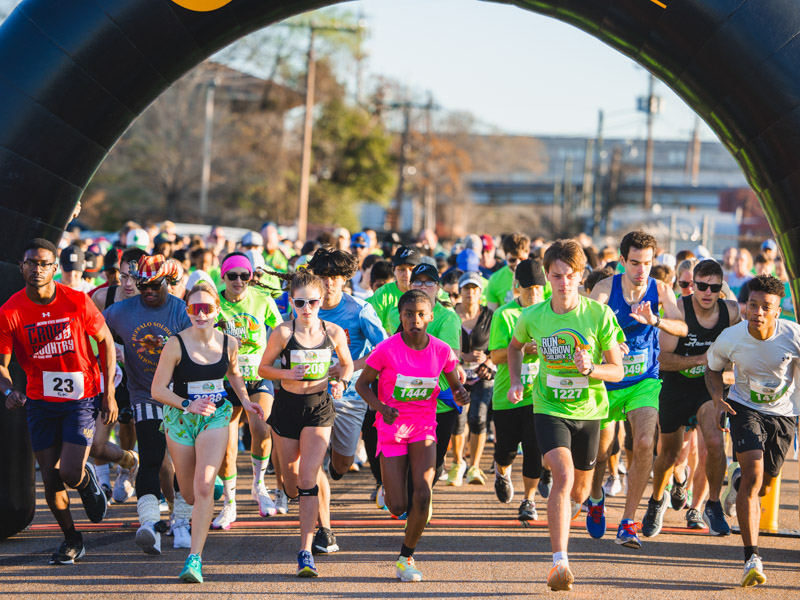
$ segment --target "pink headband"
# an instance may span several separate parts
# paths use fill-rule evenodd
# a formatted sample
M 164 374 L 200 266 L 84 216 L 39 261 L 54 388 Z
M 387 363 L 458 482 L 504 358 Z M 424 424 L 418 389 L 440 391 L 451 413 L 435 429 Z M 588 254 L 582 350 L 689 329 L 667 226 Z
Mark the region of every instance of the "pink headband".
M 252 276 L 253 269 L 249 260 L 246 256 L 235 254 L 225 258 L 221 266 L 221 276 L 224 277 L 227 272 L 232 269 L 237 268 L 246 269 Z

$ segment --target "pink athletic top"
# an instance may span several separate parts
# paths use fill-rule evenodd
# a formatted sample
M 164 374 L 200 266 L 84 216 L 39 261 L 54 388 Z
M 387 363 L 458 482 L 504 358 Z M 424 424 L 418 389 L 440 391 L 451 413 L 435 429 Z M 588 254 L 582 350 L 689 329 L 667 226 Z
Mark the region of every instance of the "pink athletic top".
M 450 372 L 457 367 L 458 362 L 451 348 L 444 342 L 428 334 L 429 344 L 422 350 L 414 350 L 405 344 L 400 333 L 398 333 L 378 344 L 366 359 L 366 364 L 379 372 L 378 387 L 378 398 L 387 405 L 398 409 L 399 415 L 397 421 L 412 423 L 428 423 L 435 422 L 436 416 L 437 397 L 440 390 L 438 380 L 440 374 Z M 382 416 L 378 413 L 375 421 L 383 424 Z

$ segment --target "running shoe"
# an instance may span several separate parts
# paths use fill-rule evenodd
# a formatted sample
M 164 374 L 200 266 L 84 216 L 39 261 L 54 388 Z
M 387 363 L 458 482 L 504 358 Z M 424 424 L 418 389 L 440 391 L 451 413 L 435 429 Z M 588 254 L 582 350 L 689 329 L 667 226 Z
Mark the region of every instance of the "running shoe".
M 586 528 L 592 538 L 599 539 L 603 537 L 606 531 L 605 504 L 604 506 L 605 496 L 597 503 L 593 502 L 591 498 L 587 499 L 588 509 L 586 520 Z
M 135 495 L 135 481 L 139 467 L 139 457 L 136 452 L 132 452 L 135 460 L 134 466 L 129 469 L 125 469 L 118 465 L 112 495 L 114 502 L 123 503 Z
M 80 533 L 78 538 L 73 540 L 64 540 L 56 551 L 51 555 L 50 562 L 51 565 L 60 565 L 73 564 L 85 556 L 85 550 Z
M 538 514 L 534 502 L 525 498 L 520 505 L 518 511 L 518 520 L 522 522 L 523 526 L 526 526 L 528 521 L 534 521 L 538 520 Z
M 668 494 L 665 490 L 660 501 L 655 500 L 651 497 L 648 502 L 648 506 L 642 521 L 642 532 L 645 537 L 654 537 L 662 531 L 664 515 L 667 509 L 667 498 Z
M 571 507 L 571 520 L 575 520 L 579 517 L 582 510 L 582 504 L 573 500 L 570 497 Z
M 738 462 L 733 462 L 728 465 L 727 472 L 727 485 L 720 498 L 724 513 L 728 516 L 732 518 L 737 516 L 736 504 L 739 482 L 741 478 L 741 471 Z
M 110 504 L 112 500 L 113 494 L 112 489 L 110 485 L 106 483 L 101 483 L 100 486 L 102 490 L 106 497 L 107 503 Z
M 692 529 L 706 529 L 707 527 L 700 513 L 697 509 L 691 508 L 687 512 L 685 518 L 687 522 L 687 528 Z
M 494 488 L 495 488 L 496 495 L 499 501 L 503 503 L 510 503 L 514 496 L 514 488 L 510 476 L 510 471 L 505 475 L 501 475 L 498 468 L 496 468 Z
M 447 482 L 447 486 L 461 486 L 463 482 L 463 477 L 467 469 L 467 465 L 465 461 L 460 462 L 462 463 L 454 463 L 450 468 L 448 473 Z
M 388 511 L 385 502 L 385 491 L 383 485 L 380 485 L 375 498 L 376 505 L 379 509 L 383 510 Z
M 766 577 L 763 571 L 762 559 L 757 554 L 752 554 L 745 564 L 743 576 L 741 584 L 742 587 L 750 587 L 766 583 Z
M 284 515 L 288 513 L 288 506 L 289 500 L 287 494 L 282 490 L 275 490 L 275 503 L 277 514 Z
M 731 534 L 731 529 L 726 520 L 721 501 L 713 502 L 707 501 L 703 513 L 703 520 L 708 527 L 711 535 L 718 536 L 727 536 Z
M 252 497 L 258 504 L 261 517 L 269 517 L 277 514 L 277 507 L 270 496 L 268 491 L 262 482 L 260 485 L 254 485 L 251 490 Z
M 318 577 L 318 572 L 316 568 L 312 554 L 309 551 L 303 550 L 298 553 L 297 561 L 298 560 L 297 576 L 306 578 L 313 577 Z
M 203 583 L 202 568 L 202 562 L 201 557 L 197 554 L 190 554 L 186 560 L 183 569 L 178 577 L 185 583 Z
M 88 478 L 88 484 L 78 491 L 80 497 L 82 501 L 84 509 L 89 520 L 95 523 L 101 522 L 105 516 L 107 511 L 108 503 L 106 496 L 98 482 L 94 466 L 90 463 L 86 463 L 85 468 L 85 472 Z
M 423 580 L 423 575 L 421 571 L 417 569 L 413 557 L 406 557 L 400 556 L 396 563 L 396 575 L 401 581 L 408 582 L 418 582 Z
M 370 500 L 371 502 L 375 502 L 380 489 L 382 487 L 379 483 L 373 490 L 370 495 Z
M 467 483 L 474 485 L 485 485 L 486 481 L 485 475 L 481 469 L 477 466 L 472 466 L 467 470 L 466 475 Z
M 236 504 L 235 502 L 226 502 L 218 516 L 213 521 L 211 525 L 212 529 L 221 529 L 226 530 L 230 529 L 232 523 L 236 521 L 237 517 Z
M 273 475 L 275 474 L 275 470 L 274 466 L 271 455 L 270 457 L 267 464 L 265 473 L 268 475 Z
M 191 540 L 190 525 L 188 519 L 177 519 L 172 523 L 171 532 L 174 537 L 173 542 L 173 548 L 180 549 L 184 548 L 186 549 L 191 548 Z
M 572 589 L 574 578 L 567 561 L 560 560 L 552 567 L 549 573 L 547 584 L 552 591 L 568 591 Z
M 146 554 L 157 555 L 161 555 L 161 533 L 155 530 L 155 523 L 151 522 L 141 524 L 135 535 L 135 542 Z
M 537 488 L 537 490 L 543 499 L 548 499 L 550 492 L 552 488 L 552 475 L 550 470 L 543 469 Z
M 606 496 L 611 497 L 615 497 L 621 493 L 622 493 L 622 483 L 620 478 L 609 475 L 602 487 L 604 491 Z
M 670 493 L 672 508 L 677 511 L 682 510 L 687 504 L 687 500 L 688 496 L 687 491 L 687 486 L 689 482 L 690 470 L 689 465 L 686 465 L 684 471 L 684 479 L 682 483 L 678 483 L 673 472 L 673 484 Z
M 618 528 L 617 536 L 615 541 L 618 545 L 622 545 L 629 548 L 640 549 L 642 546 L 641 542 L 637 534 L 637 525 L 633 520 L 627 519 L 623 519 Z
M 312 554 L 328 554 L 337 552 L 339 549 L 335 536 L 329 528 L 319 527 L 314 537 L 312 545 Z

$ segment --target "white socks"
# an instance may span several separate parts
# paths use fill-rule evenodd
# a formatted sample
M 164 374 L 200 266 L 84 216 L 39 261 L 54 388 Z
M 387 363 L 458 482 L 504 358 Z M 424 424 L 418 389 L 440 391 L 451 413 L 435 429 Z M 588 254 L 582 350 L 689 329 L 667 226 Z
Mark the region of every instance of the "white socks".
M 269 455 L 265 457 L 257 457 L 253 455 L 251 458 L 253 467 L 254 485 L 256 488 L 261 484 L 263 484 L 266 470 L 269 459 Z
M 569 564 L 567 553 L 568 552 L 565 551 L 553 553 L 553 564 L 554 566 L 560 562 L 558 561 L 563 561 L 564 564 L 567 565 Z
M 100 465 L 95 464 L 95 471 L 100 485 L 104 484 L 110 487 L 109 470 L 109 465 L 107 462 L 106 464 Z
M 222 478 L 223 484 L 223 497 L 225 503 L 235 503 L 235 497 L 236 481 L 237 475 L 235 474 L 229 478 Z

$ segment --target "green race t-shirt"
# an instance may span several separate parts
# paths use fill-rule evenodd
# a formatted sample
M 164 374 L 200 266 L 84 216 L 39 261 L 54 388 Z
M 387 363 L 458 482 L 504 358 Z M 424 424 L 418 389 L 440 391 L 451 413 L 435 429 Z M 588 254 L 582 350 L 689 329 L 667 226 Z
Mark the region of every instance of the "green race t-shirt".
M 505 410 L 523 406 L 529 406 L 533 404 L 533 392 L 535 379 L 539 369 L 539 362 L 538 355 L 526 354 L 523 358 L 523 364 L 521 378 L 524 386 L 523 400 L 516 405 L 508 401 L 507 396 L 510 386 L 510 376 L 507 362 L 498 364 L 494 382 L 492 402 L 492 410 Z M 507 348 L 512 339 L 515 326 L 523 309 L 515 299 L 497 309 L 493 315 L 491 325 L 488 349 L 489 351 Z
M 503 305 L 513 300 L 513 287 L 514 275 L 509 267 L 506 265 L 491 275 L 487 284 L 485 294 L 487 303 L 496 303 L 498 306 Z
M 581 296 L 577 308 L 565 314 L 556 314 L 552 309 L 550 300 L 525 308 L 515 326 L 514 337 L 521 343 L 535 341 L 541 361 L 539 373 L 534 388 L 534 412 L 575 420 L 594 420 L 606 418 L 608 414 L 608 397 L 603 381 L 580 375 L 576 369 L 573 358 L 575 351 L 581 346 L 587 346 L 594 364 L 602 363 L 603 352 L 624 341 L 624 335 L 612 310 L 606 305 Z
M 248 381 L 260 380 L 257 370 L 267 342 L 267 327 L 274 328 L 282 321 L 279 311 L 272 297 L 267 293 L 257 288 L 248 288 L 245 298 L 236 303 L 225 300 L 224 293 L 220 293 L 220 311 L 218 322 L 224 332 L 234 337 L 240 341 L 240 346 L 238 352 L 238 364 L 244 379 Z
M 397 314 L 397 303 L 402 294 L 398 287 L 396 282 L 391 282 L 382 286 L 371 296 L 366 300 L 375 310 L 386 332 L 391 336 L 396 331 L 397 327 L 390 329 L 389 317 L 392 312 Z M 396 322 L 399 323 L 399 316 Z

